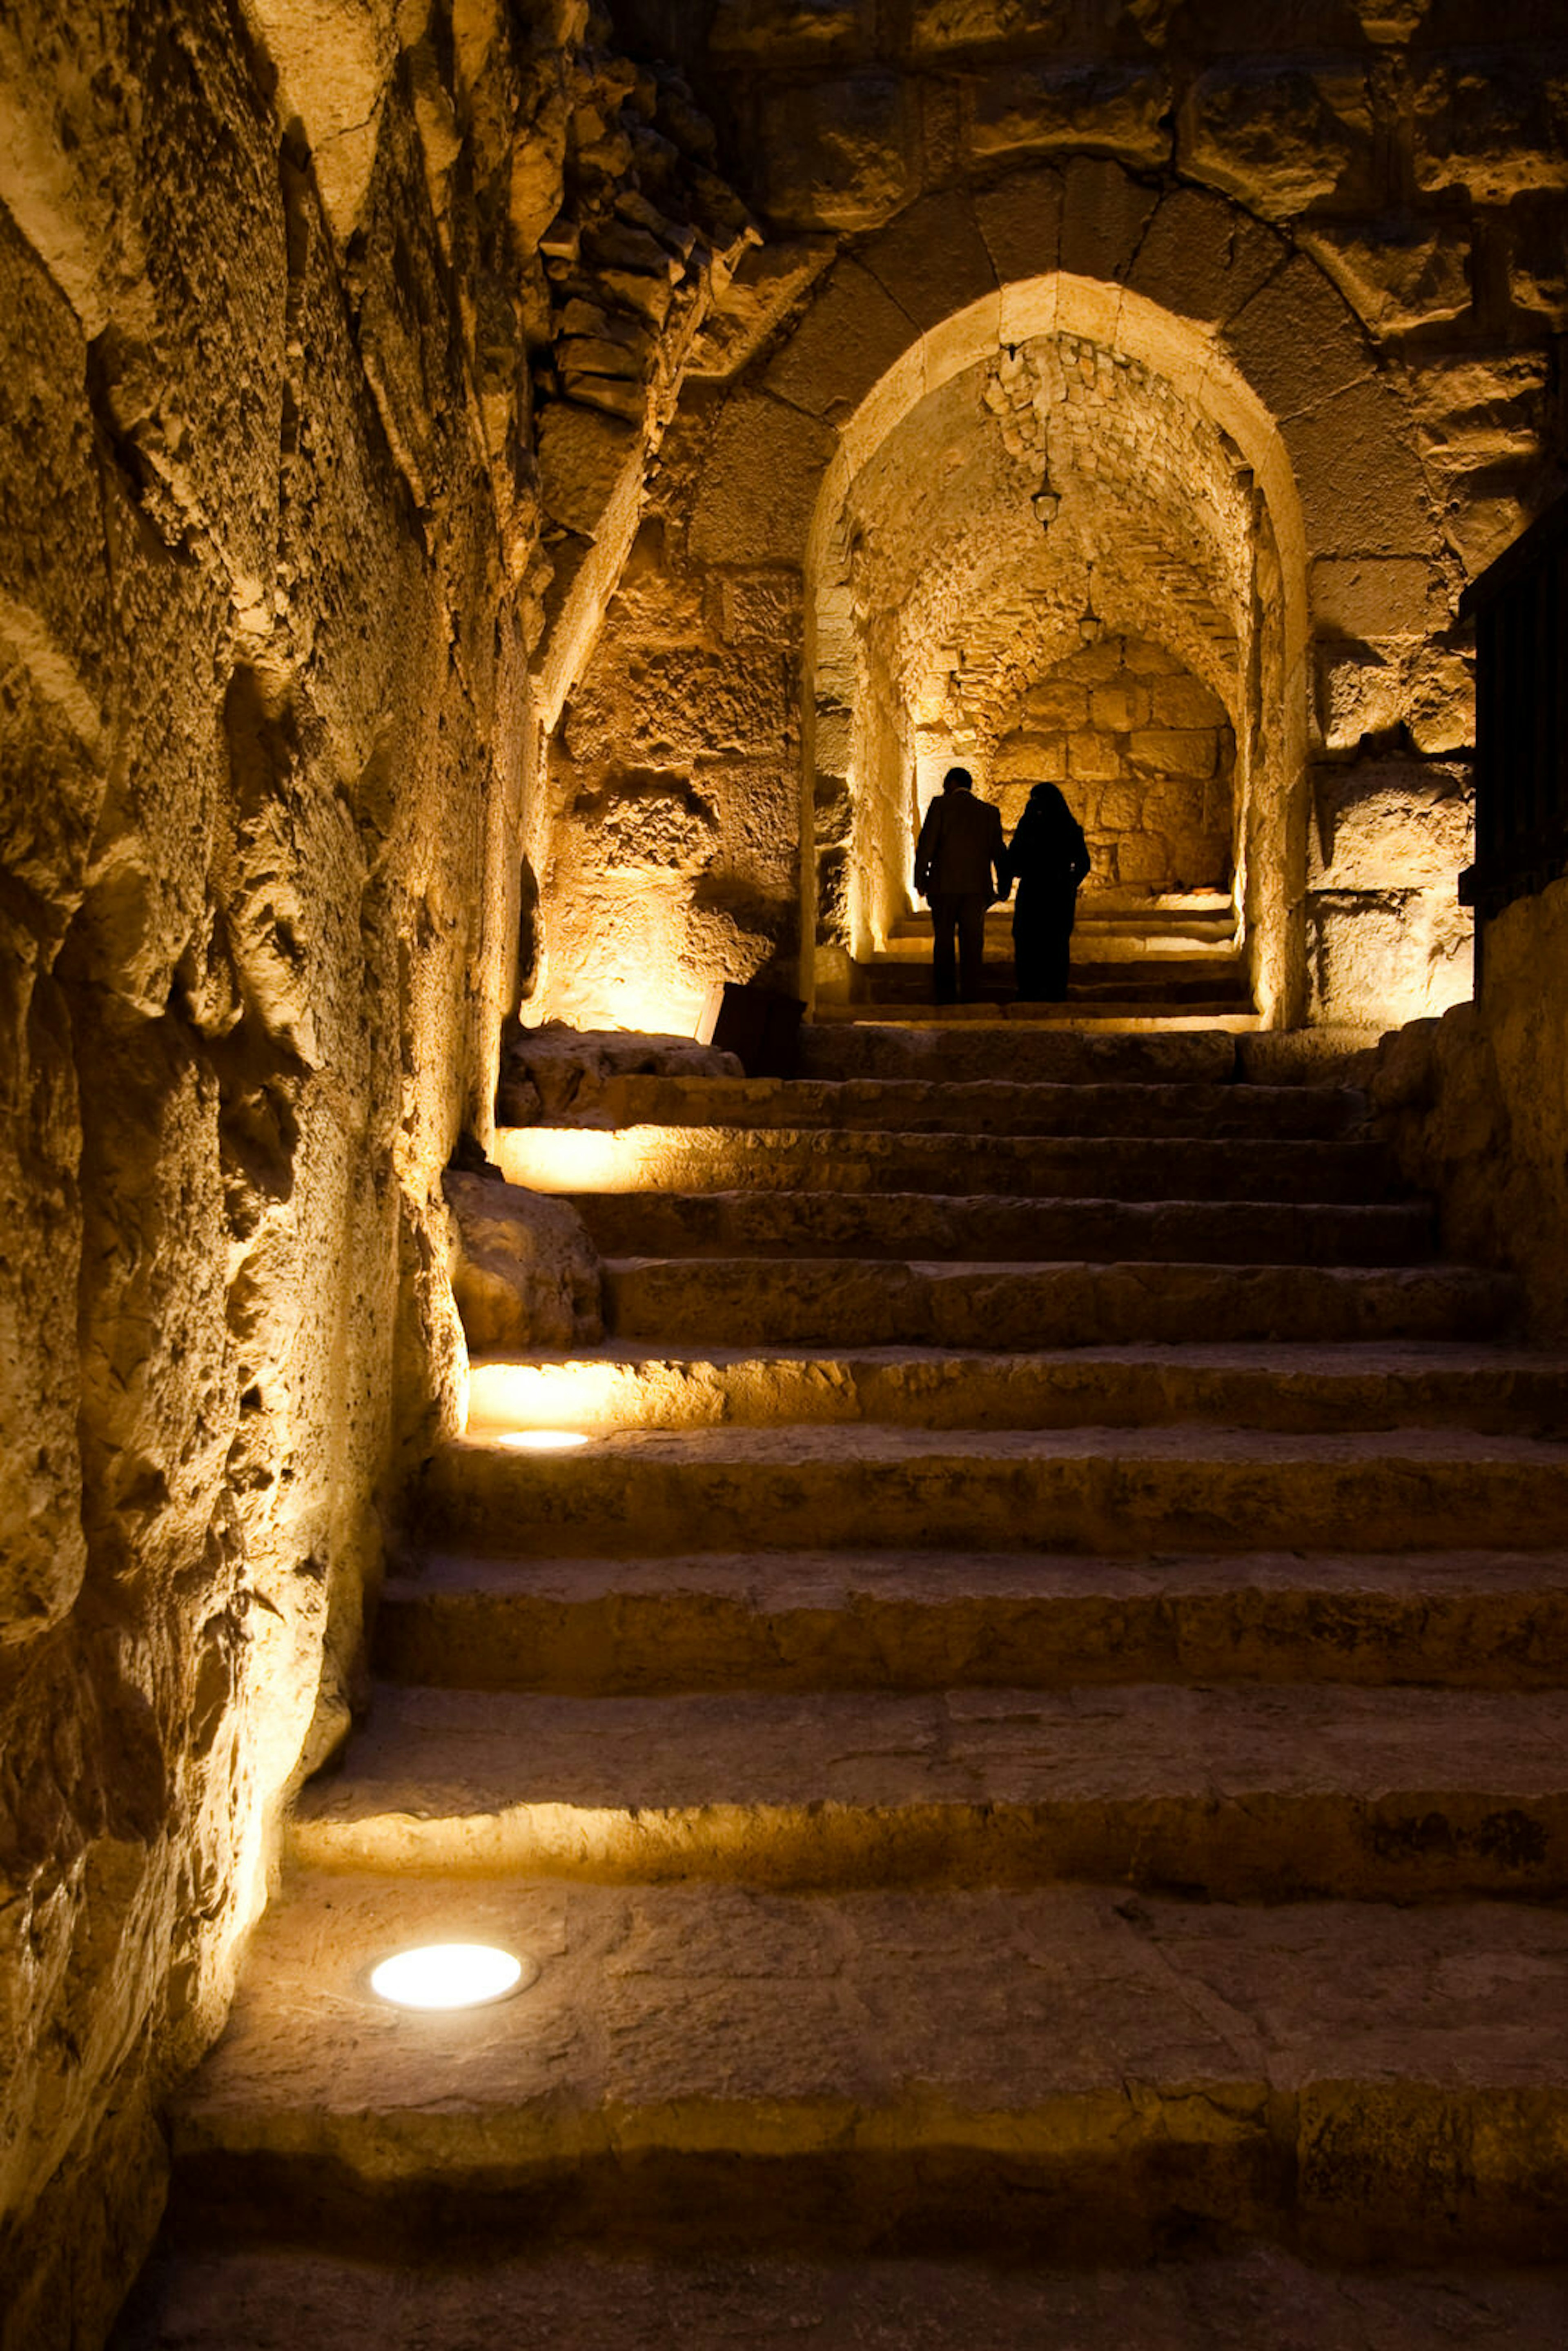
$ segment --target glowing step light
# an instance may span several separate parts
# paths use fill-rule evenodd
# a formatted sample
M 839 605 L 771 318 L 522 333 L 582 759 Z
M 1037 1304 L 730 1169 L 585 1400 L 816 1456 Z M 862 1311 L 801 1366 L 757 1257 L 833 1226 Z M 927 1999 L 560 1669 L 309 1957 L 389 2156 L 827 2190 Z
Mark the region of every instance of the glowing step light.
M 411 1948 L 382 1959 L 370 1972 L 370 1986 L 377 1996 L 393 2006 L 424 2011 L 452 2011 L 495 2003 L 528 1986 L 538 1973 L 536 1963 L 498 1947 L 475 1943 L 451 1942 Z
M 590 1440 L 584 1433 L 557 1429 L 528 1429 L 503 1432 L 496 1441 L 512 1449 L 543 1453 L 570 1450 L 587 1444 Z

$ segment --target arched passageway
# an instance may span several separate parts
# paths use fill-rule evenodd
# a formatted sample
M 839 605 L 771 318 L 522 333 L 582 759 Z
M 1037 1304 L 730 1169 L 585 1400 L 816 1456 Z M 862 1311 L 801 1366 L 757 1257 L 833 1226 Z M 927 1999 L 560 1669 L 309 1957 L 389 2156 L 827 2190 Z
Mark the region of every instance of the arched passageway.
M 886 381 L 862 405 L 887 422 L 876 442 L 852 423 L 843 443 L 854 458 L 829 476 L 813 528 L 812 831 L 817 854 L 803 874 L 815 979 L 825 994 L 843 987 L 850 961 L 879 951 L 910 905 L 914 831 L 946 766 L 961 759 L 1015 822 L 1031 781 L 1059 781 L 1085 825 L 1095 860 L 1087 895 L 1124 904 L 1178 892 L 1239 898 L 1267 1011 L 1281 1018 L 1300 996 L 1305 742 L 1289 725 L 1285 683 L 1300 661 L 1305 598 L 1295 488 L 1269 419 L 1241 385 L 1230 384 L 1222 423 L 1205 396 L 1205 353 L 1196 333 L 1151 303 L 1124 298 L 1108 322 L 1100 287 L 1060 275 L 1008 287 L 1005 331 L 984 302 L 946 323 L 940 365 L 924 364 L 903 410 Z M 1281 541 L 1293 549 L 1288 584 Z
M 1448 1003 L 1469 982 L 1452 879 L 1465 857 L 1463 782 L 1408 757 L 1386 711 L 1419 704 L 1442 668 L 1450 588 L 1410 413 L 1359 321 L 1312 262 L 1238 205 L 1186 184 L 1154 186 L 1105 159 L 1082 158 L 925 198 L 813 277 L 756 280 L 749 346 L 723 336 L 695 354 L 622 577 L 555 716 L 534 851 L 549 918 L 529 1017 L 689 1032 L 715 980 L 758 977 L 825 995 L 907 904 L 914 821 L 935 768 L 960 747 L 1001 789 L 1059 765 L 1101 838 L 1100 883 L 1149 892 L 1166 881 L 1235 893 L 1257 1007 L 1268 1023 L 1386 1024 Z

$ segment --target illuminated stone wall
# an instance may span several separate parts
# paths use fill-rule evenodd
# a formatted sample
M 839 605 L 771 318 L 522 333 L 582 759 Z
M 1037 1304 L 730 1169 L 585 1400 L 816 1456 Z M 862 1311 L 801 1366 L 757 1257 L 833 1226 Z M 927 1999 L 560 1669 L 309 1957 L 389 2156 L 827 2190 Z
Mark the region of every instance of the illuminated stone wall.
M 1510 905 L 1487 926 L 1482 999 L 1453 1006 L 1441 1018 L 1417 1020 L 1382 1040 L 1361 1073 L 1375 1113 L 1408 1177 L 1438 1200 L 1445 1244 L 1456 1256 L 1512 1267 L 1520 1274 L 1525 1330 L 1536 1343 L 1560 1344 L 1568 1333 L 1568 1264 L 1562 1240 L 1568 1219 L 1568 1063 L 1561 1048 L 1568 987 L 1568 881 Z
M 30 2351 L 96 2340 L 157 2219 L 164 2169 L 152 2102 L 223 2020 L 242 1930 L 260 1903 L 278 1798 L 346 1728 L 364 1598 L 380 1573 L 382 1501 L 462 1395 L 441 1173 L 460 1131 L 488 1134 L 500 1024 L 513 1004 L 537 695 L 593 622 L 635 521 L 643 466 L 742 212 L 701 161 L 706 134 L 677 82 L 617 57 L 578 4 L 225 7 L 195 0 L 135 9 L 85 4 L 15 9 L 0 30 L 0 288 L 9 347 L 0 380 L 0 2338 Z
M 1229 715 L 1238 867 L 1271 1013 L 1364 1022 L 1439 1009 L 1468 984 L 1452 874 L 1466 854 L 1470 694 L 1458 592 L 1551 492 L 1563 434 L 1568 69 L 1557 5 L 1408 0 L 1004 5 L 1004 0 L 630 0 L 591 18 L 584 0 L 167 0 L 157 8 L 22 0 L 0 26 L 0 274 L 10 350 L 0 382 L 0 1071 L 7 1113 L 0 1157 L 0 2304 L 23 2344 L 92 2339 L 154 2220 L 162 2174 L 150 2104 L 221 2019 L 281 1792 L 343 1727 L 385 1497 L 460 1398 L 440 1173 L 460 1132 L 487 1133 L 499 1032 L 521 978 L 530 1012 L 686 1029 L 716 978 L 797 973 L 800 947 L 872 934 L 896 901 L 923 740 L 967 721 L 962 682 L 986 680 L 988 727 L 1075 653 L 1086 608 L 1115 639 L 1156 643 Z M 976 472 L 977 530 L 933 566 L 918 502 L 954 449 Z M 981 559 L 1004 512 L 1027 522 L 999 572 Z M 1061 511 L 1033 507 L 1061 462 Z
M 1231 771 L 1234 747 L 1228 713 L 1217 695 L 1162 646 L 1113 636 L 1087 645 L 1060 663 L 1004 715 L 988 766 L 988 783 L 1009 831 L 1019 820 L 1034 781 L 1057 782 L 1082 827 L 1092 862 L 1085 894 L 1113 891 L 1123 895 L 1229 888 L 1233 863 Z
M 1466 850 L 1466 767 L 1474 724 L 1469 645 L 1455 619 L 1459 590 L 1559 485 L 1568 293 L 1568 43 L 1558 12 L 1531 1 L 1504 16 L 1454 0 L 1322 0 L 1281 13 L 1239 5 L 879 6 L 630 1 L 620 20 L 633 47 L 677 52 L 721 131 L 721 153 L 769 231 L 702 344 L 673 433 L 684 460 L 658 488 L 671 591 L 719 610 L 727 579 L 775 570 L 781 612 L 803 588 L 802 624 L 768 648 L 816 692 L 746 743 L 744 784 L 774 810 L 805 798 L 820 902 L 805 910 L 825 948 L 872 942 L 893 912 L 885 831 L 895 796 L 902 827 L 947 739 L 877 632 L 878 535 L 856 503 L 869 466 L 946 378 L 955 322 L 1000 289 L 992 365 L 1049 369 L 1047 339 L 1009 308 L 1009 290 L 1053 269 L 1080 289 L 1068 337 L 1052 340 L 1067 386 L 1011 418 L 1039 487 L 1100 471 L 1102 496 L 1166 517 L 1141 548 L 1124 533 L 1113 629 L 1163 643 L 1228 710 L 1243 828 L 1237 866 L 1270 1017 L 1376 1026 L 1443 1008 L 1468 987 L 1468 928 L 1452 887 Z M 745 897 L 751 926 L 707 927 L 721 954 L 706 969 L 677 891 L 666 893 L 664 975 L 641 977 L 678 1019 L 706 978 L 787 967 L 790 893 L 769 860 L 734 862 L 740 761 L 673 738 L 653 764 L 674 790 L 713 783 L 714 841 L 697 855 L 706 887 Z M 1173 545 L 1168 522 L 1183 502 L 1201 520 L 1208 479 L 1195 450 L 1211 430 L 1231 434 L 1234 483 L 1257 499 L 1246 569 L 1218 595 Z M 1197 366 L 1126 332 L 1134 298 L 1214 356 Z M 971 569 L 948 601 L 1000 632 L 1017 599 Z M 570 759 L 556 792 L 593 803 L 614 778 L 609 752 Z M 573 944 L 570 988 L 556 968 L 539 1008 L 609 997 Z M 1157 384 L 1129 436 L 1111 429 L 1119 390 L 1140 365 Z M 1245 450 L 1218 396 L 1236 379 L 1263 423 Z M 650 668 L 639 731 L 655 745 L 666 735 Z M 806 728 L 816 729 L 815 806 L 798 780 Z M 633 651 L 639 622 L 631 609 L 614 618 L 616 664 Z M 901 463 L 898 492 L 917 509 L 932 475 Z M 1231 684 L 1198 655 L 1228 632 Z M 621 950 L 576 933 L 608 975 Z M 932 647 L 955 641 L 931 599 Z M 892 731 L 878 677 L 903 698 Z

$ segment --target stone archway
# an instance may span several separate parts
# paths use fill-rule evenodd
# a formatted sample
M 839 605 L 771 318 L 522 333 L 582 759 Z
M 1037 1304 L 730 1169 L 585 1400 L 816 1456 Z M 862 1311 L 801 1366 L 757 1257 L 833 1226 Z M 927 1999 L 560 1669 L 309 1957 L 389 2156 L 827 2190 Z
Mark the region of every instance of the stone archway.
M 801 840 L 817 830 L 818 699 L 832 704 L 852 641 L 843 527 L 853 487 L 906 417 L 987 357 L 1071 339 L 1142 371 L 1232 453 L 1236 488 L 1252 500 L 1251 581 L 1232 580 L 1238 671 L 1238 751 L 1250 831 L 1238 844 L 1237 868 L 1260 1004 L 1271 1020 L 1299 1020 L 1308 1006 L 1301 905 L 1307 883 L 1308 779 L 1314 639 L 1371 651 L 1419 635 L 1442 591 L 1439 549 L 1407 418 L 1359 322 L 1318 267 L 1239 206 L 1192 186 L 1153 187 L 1110 161 L 1079 158 L 1061 169 L 1030 169 L 976 193 L 963 189 L 923 199 L 827 274 L 789 340 L 731 390 L 714 432 L 690 528 L 690 551 L 705 565 L 800 567 L 807 586 L 801 768 Z M 802 935 L 815 935 L 815 862 L 802 869 Z
M 925 366 L 920 394 L 852 466 L 830 469 L 812 536 L 810 590 L 815 621 L 813 799 L 817 891 L 803 872 L 804 923 L 817 942 L 817 977 L 831 987 L 844 956 L 878 951 L 907 909 L 912 827 L 946 764 L 961 758 L 1005 801 L 1013 775 L 1061 781 L 1102 845 L 1093 884 L 1133 893 L 1186 886 L 1237 892 L 1249 912 L 1254 965 L 1271 1012 L 1282 1013 L 1293 954 L 1287 926 L 1301 895 L 1305 758 L 1292 762 L 1283 686 L 1300 661 L 1300 573 L 1289 621 L 1281 538 L 1300 537 L 1289 470 L 1275 469 L 1281 527 L 1257 477 L 1270 455 L 1271 426 L 1242 392 L 1228 403 L 1239 440 L 1204 404 L 1191 330 L 1144 303 L 1108 321 L 1098 286 L 1061 276 L 1006 288 L 1009 339 L 998 343 L 989 303 L 947 323 L 939 367 Z
M 630 563 L 566 695 L 548 761 L 540 873 L 551 916 L 535 1011 L 580 1023 L 690 1030 L 714 980 L 765 976 L 811 993 L 815 967 L 817 779 L 834 773 L 818 718 L 870 705 L 832 666 L 856 645 L 844 537 L 845 512 L 904 422 L 977 367 L 1073 340 L 1141 388 L 1134 408 L 1173 416 L 1205 446 L 1146 517 L 1156 541 L 1206 479 L 1241 528 L 1186 534 L 1184 593 L 1125 598 L 1103 617 L 1118 636 L 1159 643 L 1222 702 L 1234 737 L 1238 826 L 1232 855 L 1259 1005 L 1270 1020 L 1385 1020 L 1432 1008 L 1427 971 L 1442 971 L 1440 925 L 1389 916 L 1384 866 L 1336 860 L 1308 787 L 1318 718 L 1341 676 L 1397 674 L 1446 623 L 1448 594 L 1411 423 L 1364 329 L 1317 266 L 1231 201 L 1173 181 L 1153 183 L 1104 159 L 1080 159 L 924 198 L 818 276 L 786 252 L 774 308 L 756 293 L 758 340 L 737 360 L 723 339 L 685 388 Z M 1361 939 L 1392 920 L 1415 977 L 1366 965 Z M 894 727 L 876 760 L 907 763 Z M 1434 908 L 1451 893 L 1440 877 L 1422 883 Z M 1352 974 L 1350 989 L 1323 989 L 1323 972 Z M 1228 639 L 1228 673 L 1204 664 Z M 1218 618 L 1194 629 L 1207 600 Z

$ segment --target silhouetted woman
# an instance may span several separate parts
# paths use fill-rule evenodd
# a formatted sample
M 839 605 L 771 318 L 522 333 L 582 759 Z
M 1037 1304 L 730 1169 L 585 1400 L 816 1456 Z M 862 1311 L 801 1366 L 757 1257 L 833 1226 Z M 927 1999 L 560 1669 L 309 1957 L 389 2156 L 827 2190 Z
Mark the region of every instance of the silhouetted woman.
M 1091 868 L 1083 833 L 1057 785 L 1044 781 L 1034 787 L 1008 851 L 1009 872 L 1019 886 L 1012 923 L 1019 998 L 1025 1002 L 1061 1001 L 1067 997 L 1071 935 L 1074 925 L 1077 888 Z

